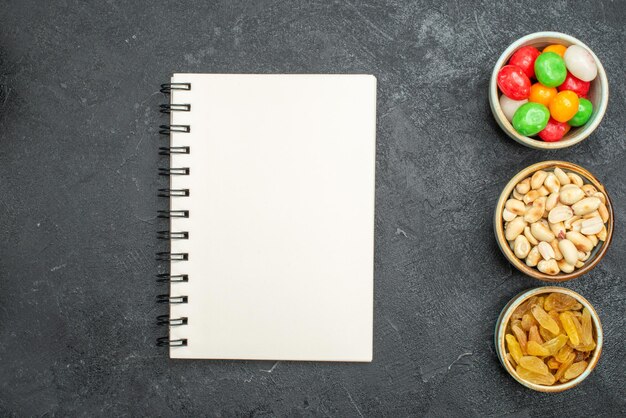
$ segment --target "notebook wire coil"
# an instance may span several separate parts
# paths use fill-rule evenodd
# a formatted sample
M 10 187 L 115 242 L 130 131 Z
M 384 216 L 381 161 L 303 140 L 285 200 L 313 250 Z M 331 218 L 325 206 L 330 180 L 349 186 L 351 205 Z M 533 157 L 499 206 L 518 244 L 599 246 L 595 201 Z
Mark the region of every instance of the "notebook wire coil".
M 189 189 L 176 189 L 164 188 L 160 188 L 159 191 L 158 196 L 161 197 L 186 197 L 190 196 Z
M 186 274 L 173 274 L 169 273 L 157 274 L 156 279 L 157 283 L 169 285 L 179 283 L 187 283 L 190 277 Z M 183 240 L 189 239 L 189 231 L 178 231 L 162 230 L 157 232 L 157 239 L 162 241 Z M 185 188 L 168 188 L 158 188 L 158 196 L 164 198 L 181 198 L 190 196 L 190 190 Z M 191 129 L 190 125 L 172 124 L 164 124 L 159 126 L 159 134 L 164 135 L 189 133 Z M 169 251 L 165 252 L 156 252 L 156 261 L 167 262 L 183 262 L 188 260 L 188 253 L 176 253 Z M 167 314 L 158 316 L 156 320 L 157 325 L 170 327 L 187 325 L 188 321 L 187 317 L 172 318 Z M 185 103 L 174 104 L 167 103 L 160 105 L 159 110 L 162 114 L 170 114 L 174 112 L 191 112 L 191 104 Z M 157 338 L 156 345 L 160 347 L 176 347 L 187 346 L 188 342 L 186 338 L 172 339 L 168 336 Z M 190 169 L 186 167 L 168 167 L 159 167 L 158 172 L 159 176 L 184 176 L 190 174 Z M 158 151 L 160 156 L 170 156 L 174 154 L 190 154 L 190 146 L 161 146 Z M 189 296 L 173 296 L 169 294 L 159 294 L 156 301 L 160 304 L 186 304 Z M 189 210 L 158 210 L 158 218 L 164 219 L 181 218 L 189 218 Z M 160 91 L 165 94 L 169 94 L 175 90 L 191 90 L 191 83 L 167 83 L 161 85 Z
M 160 112 L 168 114 L 175 111 L 182 111 L 187 112 L 191 111 L 191 105 L 189 104 L 161 104 L 160 107 Z
M 189 133 L 190 131 L 190 125 L 177 125 L 171 124 L 169 125 L 160 125 L 160 128 L 159 133 L 165 135 L 169 135 L 169 134 L 174 132 L 185 133 Z
M 178 147 L 160 147 L 159 150 L 159 155 L 163 155 L 182 154 L 190 154 L 190 147 L 186 146 L 180 146 Z
M 161 88 L 160 89 L 161 93 L 168 94 L 173 90 L 187 90 L 187 91 L 191 90 L 191 84 L 189 83 L 163 83 L 165 84 L 161 84 Z

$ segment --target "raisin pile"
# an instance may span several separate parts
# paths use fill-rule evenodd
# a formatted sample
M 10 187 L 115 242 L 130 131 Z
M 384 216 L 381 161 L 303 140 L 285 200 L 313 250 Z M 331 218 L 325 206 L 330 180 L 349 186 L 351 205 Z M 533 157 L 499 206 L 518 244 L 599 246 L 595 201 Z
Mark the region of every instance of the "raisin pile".
M 507 327 L 506 341 L 507 351 L 507 359 L 516 370 L 519 377 L 526 381 L 541 385 L 553 385 L 558 382 L 564 383 L 577 377 L 584 372 L 588 365 L 588 358 L 596 347 L 591 313 L 572 297 L 562 293 L 551 293 L 547 296 L 533 296 L 516 308 Z

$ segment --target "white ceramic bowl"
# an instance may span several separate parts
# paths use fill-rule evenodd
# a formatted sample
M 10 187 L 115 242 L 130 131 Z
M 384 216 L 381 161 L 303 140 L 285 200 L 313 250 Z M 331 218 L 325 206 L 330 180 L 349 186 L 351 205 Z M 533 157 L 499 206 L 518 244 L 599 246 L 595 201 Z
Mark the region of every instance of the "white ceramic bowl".
M 498 124 L 509 137 L 526 146 L 538 149 L 557 149 L 569 147 L 580 142 L 589 136 L 598 126 L 606 111 L 609 93 L 607 77 L 601 62 L 589 47 L 574 37 L 558 32 L 537 32 L 518 39 L 505 50 L 496 62 L 491 78 L 489 88 L 489 99 L 492 112 Z M 521 135 L 515 130 L 502 111 L 499 100 L 500 94 L 497 84 L 497 75 L 501 68 L 506 64 L 513 53 L 521 47 L 529 45 L 536 47 L 540 50 L 551 44 L 561 44 L 566 46 L 578 45 L 588 50 L 597 63 L 598 72 L 597 77 L 592 81 L 588 96 L 593 105 L 593 112 L 589 120 L 585 125 L 576 128 L 572 127 L 568 133 L 559 142 L 548 142 Z

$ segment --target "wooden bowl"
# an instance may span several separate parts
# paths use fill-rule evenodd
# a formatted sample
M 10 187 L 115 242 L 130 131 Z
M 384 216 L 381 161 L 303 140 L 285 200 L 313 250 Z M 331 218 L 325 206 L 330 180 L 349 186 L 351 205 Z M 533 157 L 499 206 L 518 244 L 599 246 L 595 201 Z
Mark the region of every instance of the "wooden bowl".
M 529 290 L 519 294 L 509 301 L 502 311 L 496 323 L 495 334 L 495 346 L 497 355 L 501 363 L 510 375 L 521 384 L 531 389 L 542 392 L 552 393 L 561 392 L 571 388 L 581 383 L 592 371 L 596 366 L 598 362 L 602 351 L 603 343 L 603 333 L 601 323 L 598 314 L 590 303 L 583 297 L 579 294 L 571 290 L 565 288 L 549 286 Z M 506 356 L 506 344 L 505 339 L 507 326 L 513 313 L 517 307 L 530 297 L 555 292 L 562 293 L 574 298 L 582 305 L 590 310 L 594 330 L 596 347 L 588 359 L 588 365 L 585 371 L 577 377 L 565 383 L 560 383 L 550 386 L 541 385 L 527 381 L 520 377 L 515 369 Z
M 589 136 L 598 126 L 606 111 L 609 93 L 607 77 L 604 69 L 600 61 L 590 48 L 574 37 L 558 32 L 538 32 L 524 36 L 509 46 L 499 58 L 496 63 L 491 77 L 489 89 L 489 101 L 492 112 L 498 124 L 509 137 L 526 146 L 538 149 L 559 149 L 569 147 L 580 142 Z M 593 112 L 588 122 L 583 126 L 576 128 L 572 127 L 568 133 L 559 142 L 546 142 L 542 140 L 520 135 L 506 118 L 500 106 L 499 98 L 500 94 L 497 84 L 497 75 L 501 68 L 506 64 L 513 53 L 522 46 L 534 46 L 540 50 L 551 44 L 561 44 L 566 46 L 578 45 L 586 49 L 595 60 L 598 71 L 597 77 L 592 81 L 588 96 L 593 105 Z
M 494 216 L 494 230 L 498 246 L 507 259 L 520 271 L 531 277 L 548 282 L 563 282 L 580 276 L 588 272 L 596 266 L 604 256 L 611 243 L 614 226 L 614 214 L 611 200 L 603 185 L 587 170 L 572 163 L 561 161 L 545 161 L 529 166 L 522 170 L 511 179 L 502 192 L 496 205 Z M 514 254 L 505 237 L 504 229 L 503 210 L 506 202 L 510 197 L 516 185 L 522 180 L 539 170 L 553 170 L 556 166 L 567 172 L 572 172 L 581 176 L 585 184 L 589 183 L 606 196 L 606 204 L 609 214 L 609 219 L 606 225 L 607 231 L 607 237 L 604 242 L 600 241 L 592 251 L 591 255 L 582 268 L 575 270 L 571 273 L 562 273 L 552 276 L 541 272 L 534 267 L 529 267 Z

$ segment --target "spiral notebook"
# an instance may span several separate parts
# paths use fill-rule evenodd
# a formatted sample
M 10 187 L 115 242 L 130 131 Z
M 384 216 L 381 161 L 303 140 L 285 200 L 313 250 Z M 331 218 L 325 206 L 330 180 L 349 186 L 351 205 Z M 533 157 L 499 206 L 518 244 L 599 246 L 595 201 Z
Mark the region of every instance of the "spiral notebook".
M 170 188 L 161 190 L 161 195 L 169 197 L 169 208 L 160 214 L 170 219 L 170 230 L 161 234 L 170 241 L 170 251 L 164 258 L 170 261 L 170 272 L 160 277 L 169 283 L 170 291 L 160 299 L 170 304 L 169 315 L 160 318 L 160 323 L 169 326 L 169 335 L 158 342 L 169 347 L 171 358 L 343 361 L 372 361 L 376 79 L 370 75 L 274 75 L 174 74 L 169 83 L 162 86 L 171 101 L 161 109 L 170 115 L 169 124 L 162 126 L 162 134 L 169 134 L 169 146 L 162 146 L 161 153 L 170 155 L 170 166 L 161 172 L 170 176 Z

